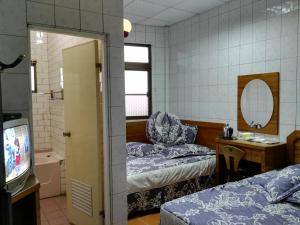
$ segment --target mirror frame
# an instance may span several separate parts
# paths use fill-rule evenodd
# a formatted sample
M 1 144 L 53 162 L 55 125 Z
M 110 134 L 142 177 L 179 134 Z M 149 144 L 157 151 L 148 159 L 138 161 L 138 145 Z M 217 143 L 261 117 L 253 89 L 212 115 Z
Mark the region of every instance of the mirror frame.
M 237 103 L 238 110 L 238 114 L 237 127 L 239 131 L 243 131 L 259 133 L 275 135 L 278 135 L 279 113 L 279 72 L 274 72 L 272 73 L 254 74 L 246 75 L 242 75 L 238 76 L 238 105 Z M 262 129 L 251 128 L 246 121 L 243 116 L 241 108 L 241 97 L 244 89 L 248 83 L 254 79 L 258 79 L 264 81 L 269 87 L 271 91 L 273 98 L 274 105 L 273 110 L 273 112 L 270 120 L 265 127 L 261 128 Z

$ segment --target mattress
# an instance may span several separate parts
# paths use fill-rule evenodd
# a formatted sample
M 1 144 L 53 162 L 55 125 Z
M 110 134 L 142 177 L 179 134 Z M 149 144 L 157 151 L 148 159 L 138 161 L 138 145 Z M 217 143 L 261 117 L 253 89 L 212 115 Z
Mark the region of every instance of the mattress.
M 300 209 L 299 205 L 289 203 L 283 201 L 279 203 L 268 203 L 268 194 L 265 188 L 260 184 L 265 175 L 259 175 L 237 182 L 229 183 L 224 185 L 212 188 L 199 192 L 165 203 L 161 208 L 161 225 L 200 225 L 231 224 L 236 224 L 251 225 L 255 224 L 274 225 L 282 225 L 286 224 L 293 225 L 300 224 Z
M 160 213 L 160 225 L 188 225 L 187 223 L 180 218 L 168 211 L 163 208 L 161 208 Z
M 175 158 L 171 159 L 166 157 L 162 154 L 152 154 L 147 156 L 142 157 L 128 156 L 127 159 L 127 186 L 128 194 L 145 191 L 166 186 L 172 184 L 187 180 L 192 179 L 199 176 L 209 176 L 213 174 L 215 169 L 216 161 L 215 155 L 189 156 L 179 158 Z

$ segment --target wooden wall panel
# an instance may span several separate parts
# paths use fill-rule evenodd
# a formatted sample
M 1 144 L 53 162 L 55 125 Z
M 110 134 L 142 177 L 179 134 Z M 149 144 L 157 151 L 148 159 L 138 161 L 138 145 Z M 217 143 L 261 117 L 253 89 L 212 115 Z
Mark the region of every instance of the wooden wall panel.
M 183 122 L 183 123 L 196 126 L 198 127 L 198 131 L 196 139 L 196 144 L 206 146 L 212 149 L 216 149 L 216 138 L 218 137 L 222 137 L 223 135 L 223 129 L 225 125 L 225 124 L 220 123 L 204 122 L 196 121 L 186 120 L 181 122 Z
M 149 142 L 146 136 L 146 122 L 144 119 L 143 121 L 127 122 L 126 125 L 126 141 L 129 142 L 138 142 L 149 143 Z
M 196 144 L 197 144 L 209 147 L 209 148 L 216 149 L 216 138 L 222 136 L 225 124 L 220 123 L 204 122 L 187 120 L 183 120 L 182 123 L 197 126 L 198 128 L 198 133 L 196 139 Z M 140 142 L 149 143 L 148 138 L 147 140 L 145 129 L 146 131 L 146 121 L 137 121 L 133 122 L 127 122 L 126 125 L 126 138 L 127 142 Z
M 289 164 L 299 164 L 300 162 L 300 133 L 299 129 L 298 131 L 296 130 L 287 137 L 287 142 L 288 160 Z
M 300 138 L 295 144 L 295 161 L 294 159 L 295 164 L 300 164 Z

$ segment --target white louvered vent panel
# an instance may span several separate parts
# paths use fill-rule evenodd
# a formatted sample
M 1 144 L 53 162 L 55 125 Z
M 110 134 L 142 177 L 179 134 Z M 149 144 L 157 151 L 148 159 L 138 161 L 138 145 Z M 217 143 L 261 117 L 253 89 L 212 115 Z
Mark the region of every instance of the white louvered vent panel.
M 90 216 L 94 215 L 93 214 L 92 202 L 92 188 L 90 185 L 84 184 L 78 181 L 72 179 L 71 184 L 72 204 L 72 206 L 80 210 Z

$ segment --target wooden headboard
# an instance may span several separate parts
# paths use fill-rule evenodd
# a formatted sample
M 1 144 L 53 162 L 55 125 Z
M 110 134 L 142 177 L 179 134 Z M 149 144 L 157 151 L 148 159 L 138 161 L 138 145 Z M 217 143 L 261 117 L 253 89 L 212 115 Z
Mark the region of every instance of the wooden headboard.
M 183 120 L 182 123 L 191 125 L 198 126 L 198 132 L 195 143 L 201 145 L 206 146 L 212 149 L 216 149 L 216 138 L 222 136 L 223 129 L 225 124 L 221 123 L 204 122 L 187 120 Z M 129 142 L 140 142 L 149 143 L 148 139 L 147 139 L 145 131 L 146 129 L 146 121 L 138 121 L 134 122 L 127 122 L 126 125 L 126 141 Z
M 287 138 L 287 142 L 288 160 L 289 164 L 300 164 L 300 131 L 298 130 L 299 131 L 295 131 L 288 136 Z
M 130 122 L 126 122 L 126 141 L 129 142 L 138 142 L 149 143 L 149 142 L 146 136 L 146 121 L 144 120 L 142 121 Z

